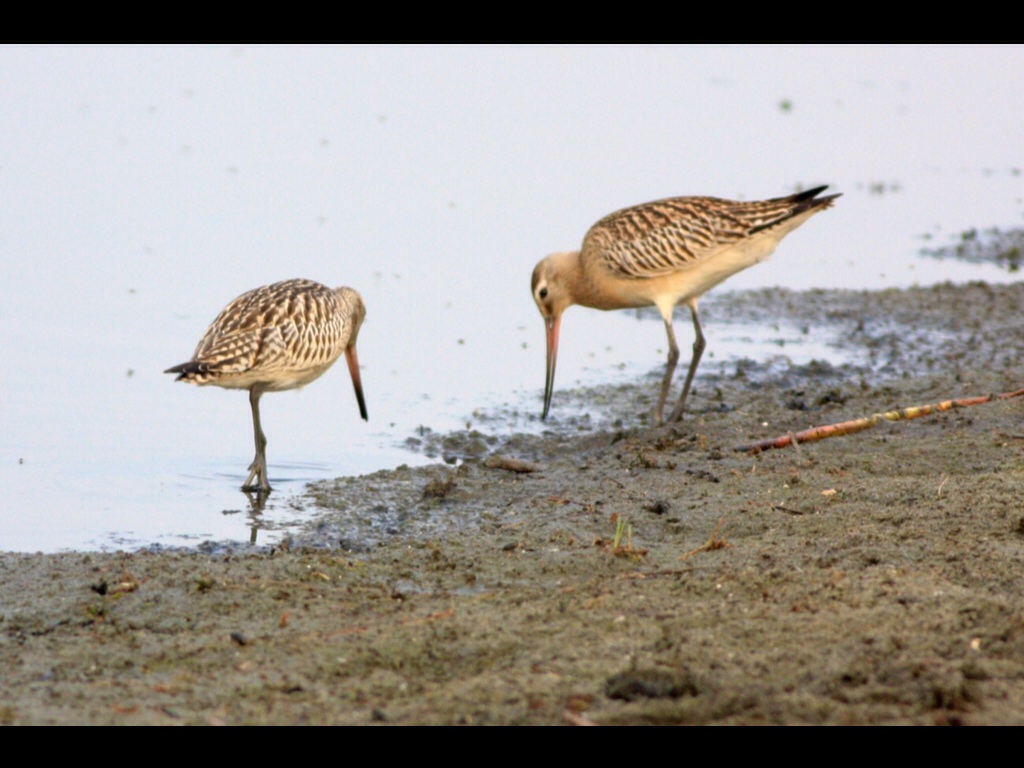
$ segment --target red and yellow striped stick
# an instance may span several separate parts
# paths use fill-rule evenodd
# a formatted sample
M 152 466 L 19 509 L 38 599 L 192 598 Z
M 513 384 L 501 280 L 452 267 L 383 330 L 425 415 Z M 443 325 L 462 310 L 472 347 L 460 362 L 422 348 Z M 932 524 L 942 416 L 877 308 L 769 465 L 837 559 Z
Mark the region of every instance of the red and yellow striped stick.
M 874 426 L 883 420 L 892 422 L 916 418 L 961 407 L 977 405 L 997 400 L 1003 400 L 1024 395 L 1024 388 L 1008 393 L 944 401 L 939 403 L 911 407 L 890 411 L 839 423 L 817 427 L 761 441 L 736 448 L 736 452 L 758 452 L 770 449 L 783 448 L 795 443 L 805 443 L 832 437 L 845 435 L 865 430 Z

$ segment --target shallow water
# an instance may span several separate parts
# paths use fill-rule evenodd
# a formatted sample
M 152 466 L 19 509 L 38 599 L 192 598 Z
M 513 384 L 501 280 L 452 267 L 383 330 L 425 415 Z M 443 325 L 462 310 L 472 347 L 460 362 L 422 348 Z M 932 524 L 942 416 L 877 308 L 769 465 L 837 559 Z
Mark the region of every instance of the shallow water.
M 310 481 L 438 460 L 406 445 L 421 430 L 536 431 L 543 376 L 543 332 L 527 288 L 531 267 L 546 252 L 575 247 L 592 221 L 624 205 L 681 193 L 758 199 L 825 182 L 844 197 L 786 239 L 771 261 L 730 279 L 729 290 L 764 286 L 874 288 L 943 281 L 1016 279 L 996 264 L 921 257 L 920 249 L 954 243 L 964 230 L 1019 227 L 1022 212 L 1019 132 L 1024 54 L 1020 48 L 770 47 L 82 47 L 33 46 L 0 48 L 3 147 L 0 298 L 8 316 L 0 384 L 5 409 L 0 437 L 0 480 L 8 496 L 0 514 L 0 549 L 15 551 L 127 548 L 224 540 L 271 542 L 311 511 L 295 508 L 294 495 Z M 251 423 L 245 394 L 177 385 L 160 371 L 187 359 L 209 322 L 230 299 L 255 286 L 294 276 L 359 288 L 369 309 L 358 347 L 371 421 L 361 422 L 343 365 L 302 391 L 270 395 L 262 403 L 274 496 L 256 519 L 238 488 L 251 457 Z M 660 322 L 575 308 L 565 316 L 552 424 L 570 416 L 560 394 L 575 386 L 636 380 L 662 364 L 666 344 Z M 703 312 L 710 361 L 778 354 L 843 362 L 826 334 L 730 320 L 711 295 Z M 691 326 L 684 310 L 676 318 L 680 344 L 688 348 Z

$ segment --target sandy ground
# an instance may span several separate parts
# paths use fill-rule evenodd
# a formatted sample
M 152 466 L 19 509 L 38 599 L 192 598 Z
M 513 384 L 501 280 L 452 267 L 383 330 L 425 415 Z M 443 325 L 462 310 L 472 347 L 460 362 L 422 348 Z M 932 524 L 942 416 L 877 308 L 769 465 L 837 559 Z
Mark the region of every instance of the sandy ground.
M 682 427 L 653 433 L 644 427 L 657 385 L 656 376 L 631 387 L 556 393 L 552 433 L 495 440 L 471 433 L 427 437 L 425 448 L 461 462 L 330 481 L 311 488 L 307 504 L 326 508 L 309 531 L 272 550 L 0 556 L 0 722 L 14 724 L 911 724 L 1024 724 L 1024 397 L 959 409 L 792 448 L 752 454 L 733 450 L 754 440 L 906 406 L 1014 390 L 1024 384 L 1024 286 L 968 285 L 884 292 L 758 292 L 715 306 L 704 318 L 713 350 L 715 317 L 733 310 L 768 323 L 786 317 L 817 333 L 827 328 L 864 353 L 864 363 L 842 367 L 744 361 L 706 364 Z M 558 421 L 559 406 L 575 397 L 601 403 L 602 418 Z M 517 473 L 500 456 L 533 463 Z

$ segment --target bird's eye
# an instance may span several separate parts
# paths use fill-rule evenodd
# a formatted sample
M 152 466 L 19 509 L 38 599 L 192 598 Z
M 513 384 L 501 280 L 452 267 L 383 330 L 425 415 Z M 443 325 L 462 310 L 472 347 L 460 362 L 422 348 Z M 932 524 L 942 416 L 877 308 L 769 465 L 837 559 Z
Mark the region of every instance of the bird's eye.
M 541 299 L 546 299 L 547 295 L 548 295 L 548 291 L 547 287 L 543 287 L 539 290 L 538 294 Z

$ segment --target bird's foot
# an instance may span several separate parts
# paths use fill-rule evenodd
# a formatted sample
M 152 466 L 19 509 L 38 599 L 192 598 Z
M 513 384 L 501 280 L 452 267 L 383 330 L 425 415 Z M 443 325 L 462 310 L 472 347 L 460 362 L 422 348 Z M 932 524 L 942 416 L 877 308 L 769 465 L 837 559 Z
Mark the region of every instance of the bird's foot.
M 666 423 L 671 424 L 676 424 L 682 421 L 684 410 L 684 403 L 680 402 L 673 410 L 668 418 Z
M 651 430 L 657 430 L 664 424 L 663 413 L 663 403 L 659 403 L 652 412 L 651 417 Z
M 242 486 L 241 491 L 248 492 L 269 493 L 272 489 L 268 482 L 265 460 L 261 460 L 261 457 L 257 456 L 249 467 L 249 474 Z M 255 478 L 256 483 L 252 482 Z
M 651 428 L 649 432 L 648 439 L 653 442 L 658 443 L 670 443 L 681 438 L 689 436 L 691 434 L 680 422 L 664 422 L 659 425 Z

